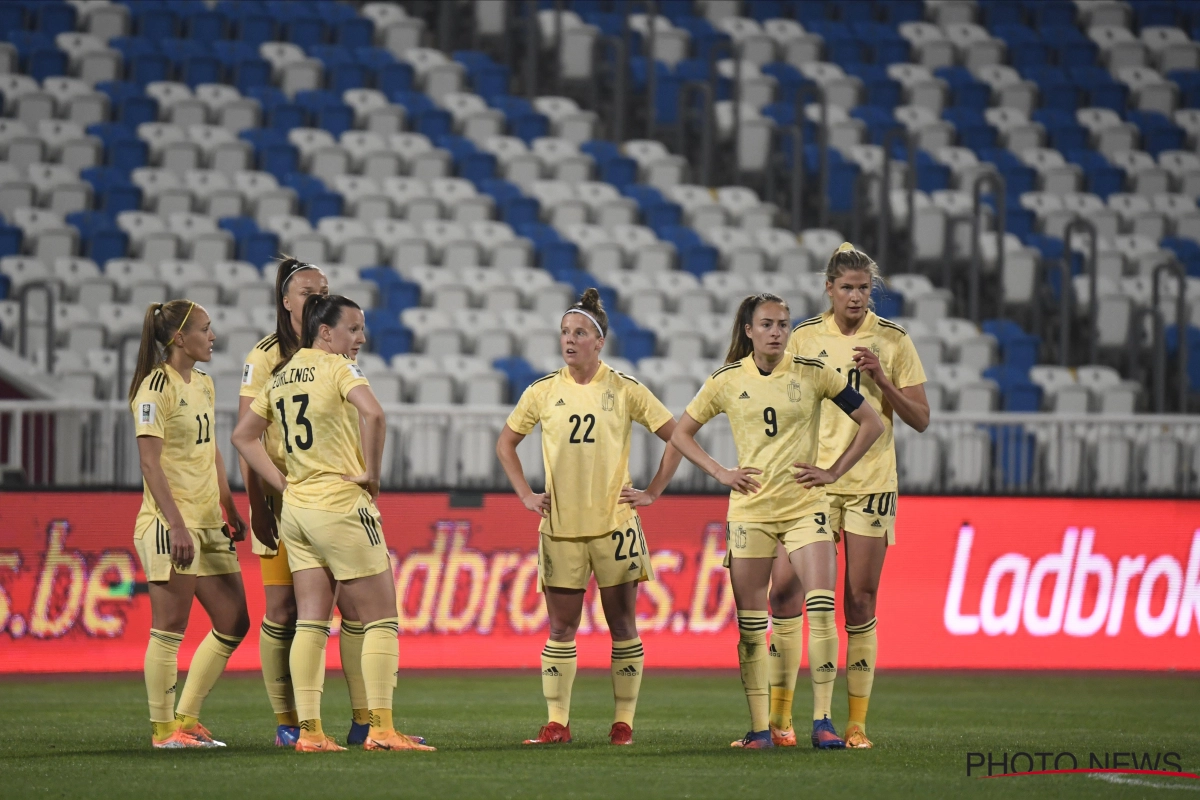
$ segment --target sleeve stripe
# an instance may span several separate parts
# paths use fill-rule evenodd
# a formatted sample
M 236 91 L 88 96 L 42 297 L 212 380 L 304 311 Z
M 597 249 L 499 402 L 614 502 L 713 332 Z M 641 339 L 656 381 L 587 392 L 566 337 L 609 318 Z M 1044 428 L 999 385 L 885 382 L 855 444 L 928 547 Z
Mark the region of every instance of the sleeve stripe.
M 617 375 L 638 385 L 641 385 L 639 381 L 633 377 L 619 371 L 613 370 Z
M 711 374 L 710 378 L 714 378 L 724 373 L 725 372 L 740 366 L 740 362 L 733 362 L 735 363 L 728 364 L 720 368 Z
M 530 385 L 532 386 L 552 378 L 559 373 L 556 371 L 534 381 Z
M 148 388 L 152 391 L 161 393 L 165 387 L 167 375 L 161 371 L 157 371 L 152 376 Z
M 800 356 L 794 356 L 794 363 L 797 363 L 815 367 L 822 367 L 825 365 L 821 361 Z
M 259 342 L 256 346 L 256 349 L 266 352 L 276 345 L 278 341 L 277 334 L 270 334 Z
M 793 328 L 793 332 L 802 328 L 816 324 L 822 321 L 822 316 L 816 316 L 803 321 L 798 324 Z
M 878 321 L 881 326 L 897 331 L 903 335 L 907 335 L 907 332 L 904 328 L 889 320 L 884 318 L 879 318 Z

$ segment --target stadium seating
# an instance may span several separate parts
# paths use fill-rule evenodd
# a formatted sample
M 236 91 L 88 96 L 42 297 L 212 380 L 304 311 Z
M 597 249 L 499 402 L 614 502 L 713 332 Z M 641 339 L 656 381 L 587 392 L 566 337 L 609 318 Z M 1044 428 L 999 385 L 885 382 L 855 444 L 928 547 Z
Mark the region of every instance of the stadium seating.
M 846 233 L 861 175 L 871 219 L 886 202 L 895 234 L 914 228 L 908 272 L 888 268 L 892 252 L 879 254 L 889 282 L 877 306 L 907 328 L 925 364 L 933 413 L 1038 412 L 1103 415 L 1145 409 L 1147 394 L 1126 354 L 1156 310 L 1176 342 L 1179 326 L 1200 337 L 1200 48 L 1190 35 L 1200 17 L 1188 4 L 1170 4 L 1174 25 L 1116 2 L 870 2 L 859 20 L 835 2 L 676 2 L 659 4 L 659 16 L 629 15 L 632 95 L 643 99 L 651 63 L 656 77 L 654 119 L 662 132 L 677 122 L 680 92 L 713 74 L 717 146 L 733 140 L 733 82 L 739 74 L 740 135 L 764 145 L 729 152 L 747 174 L 772 170 L 762 153 L 800 121 L 805 130 L 804 168 L 817 174 L 819 113 L 795 105 L 799 89 L 818 86 L 827 102 L 829 227 L 790 231 L 782 211 L 750 185 L 707 186 L 672 137 L 607 140 L 608 121 L 594 91 L 569 92 L 572 81 L 604 82 L 604 59 L 591 60 L 596 36 L 623 34 L 626 21 L 613 2 L 566 2 L 561 25 L 561 94 L 525 97 L 495 47 L 497 5 L 475 2 L 473 49 L 431 49 L 423 20 L 404 4 L 185 0 L 169 4 L 14 0 L 13 25 L 0 34 L 0 95 L 0 340 L 13 345 L 19 292 L 33 282 L 49 283 L 57 294 L 55 370 L 72 396 L 119 397 L 111 359 L 127 345 L 146 302 L 186 294 L 211 308 L 219 335 L 212 371 L 226 396 L 252 339 L 273 329 L 272 266 L 280 251 L 324 265 L 334 288 L 368 309 L 372 379 L 388 401 L 423 406 L 493 407 L 513 400 L 532 379 L 557 364 L 557 314 L 584 287 L 598 285 L 611 310 L 610 359 L 646 381 L 678 412 L 722 357 L 729 314 L 746 291 L 778 292 L 798 320 L 825 308 L 822 266 Z M 1032 480 L 1023 435 L 1042 436 L 1032 427 L 1007 443 L 977 431 L 939 441 L 901 435 L 904 479 L 916 487 L 961 489 Z M 1058 345 L 1032 311 L 1047 296 L 1073 298 L 1079 327 L 1088 319 L 1089 283 L 1078 258 L 1065 285 L 1059 271 L 1067 225 L 1080 216 L 1096 226 L 1096 345 L 1104 365 L 1050 366 Z M 1005 177 L 1007 230 L 980 240 L 984 276 L 998 288 L 995 319 L 967 320 L 962 265 L 971 251 L 972 184 L 988 169 Z M 1144 466 L 1095 475 L 1096 485 L 1169 487 L 1188 454 L 1139 442 L 1129 456 Z M 910 136 L 917 147 L 912 209 L 894 178 L 891 197 L 879 198 L 886 137 Z M 405 475 L 431 486 L 450 473 L 416 455 L 442 451 L 417 437 L 396 459 Z M 1158 310 L 1152 307 L 1152 275 L 1169 260 L 1185 268 L 1184 286 L 1167 279 Z M 553 9 L 537 11 L 543 46 L 558 47 Z M 1130 444 L 1106 439 L 1086 445 L 1094 462 Z M 985 193 L 984 230 L 1000 221 L 990 190 Z M 652 24 L 656 35 L 652 60 L 639 47 Z M 1172 303 L 1183 289 L 1184 319 Z

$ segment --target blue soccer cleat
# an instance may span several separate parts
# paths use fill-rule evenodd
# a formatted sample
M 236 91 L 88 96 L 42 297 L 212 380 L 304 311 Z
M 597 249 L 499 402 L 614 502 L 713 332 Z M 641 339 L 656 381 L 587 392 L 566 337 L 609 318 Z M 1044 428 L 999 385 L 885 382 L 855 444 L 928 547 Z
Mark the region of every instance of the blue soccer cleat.
M 843 749 L 846 745 L 845 741 L 839 737 L 828 716 L 814 721 L 811 739 L 812 747 L 819 749 Z
M 276 732 L 275 745 L 278 747 L 285 747 L 294 748 L 299 737 L 300 733 L 299 727 L 286 725 L 281 724 L 277 726 Z
M 369 724 L 365 723 L 352 722 L 351 727 L 346 739 L 347 745 L 361 745 L 365 742 L 369 732 Z
M 756 732 L 752 731 L 747 733 L 742 739 L 732 742 L 730 746 L 734 748 L 751 749 L 767 749 L 775 746 L 772 740 L 770 729 Z

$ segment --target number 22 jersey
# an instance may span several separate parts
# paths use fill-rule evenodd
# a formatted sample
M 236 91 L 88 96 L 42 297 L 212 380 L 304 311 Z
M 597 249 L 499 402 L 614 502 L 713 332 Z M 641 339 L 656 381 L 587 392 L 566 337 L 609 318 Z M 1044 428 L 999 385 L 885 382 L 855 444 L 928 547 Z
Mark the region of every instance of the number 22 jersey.
M 505 424 L 514 432 L 526 436 L 540 423 L 542 427 L 542 448 L 546 474 L 546 489 L 551 499 L 550 515 L 541 521 L 540 532 L 558 538 L 589 538 L 608 534 L 623 527 L 637 513 L 631 506 L 620 503 L 620 490 L 631 482 L 628 466 L 631 422 L 637 422 L 655 432 L 673 418 L 670 412 L 643 384 L 601 363 L 595 375 L 587 385 L 577 384 L 566 367 L 534 382 L 525 391 Z
M 361 475 L 366 469 L 360 445 L 357 410 L 345 399 L 352 389 L 369 384 L 359 366 L 347 357 L 312 348 L 305 348 L 297 351 L 288 364 L 270 377 L 251 405 L 251 410 L 279 428 L 289 485 L 284 495 L 285 503 L 305 508 L 339 512 L 352 512 L 365 492 L 359 485 L 341 479 L 345 475 Z

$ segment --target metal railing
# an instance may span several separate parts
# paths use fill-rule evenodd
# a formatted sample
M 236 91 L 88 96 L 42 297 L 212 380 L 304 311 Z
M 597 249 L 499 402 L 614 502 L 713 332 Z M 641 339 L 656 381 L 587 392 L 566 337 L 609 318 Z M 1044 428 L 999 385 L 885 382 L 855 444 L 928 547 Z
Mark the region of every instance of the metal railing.
M 1200 490 L 1200 416 L 1170 415 L 961 414 L 936 412 L 923 435 L 898 422 L 895 431 L 901 491 L 908 493 L 959 493 L 1019 495 L 1139 496 L 1183 496 Z M 129 407 L 118 401 L 65 402 L 0 400 L 0 469 L 15 483 L 33 487 L 121 488 L 136 490 L 141 486 L 137 449 Z M 389 431 L 384 453 L 383 486 L 390 490 L 434 489 L 508 490 L 494 452 L 495 439 L 510 411 L 510 407 L 428 407 L 392 404 L 385 406 Z M 631 443 L 630 470 L 636 485 L 648 484 L 660 459 L 663 443 L 637 425 Z M 719 462 L 736 463 L 736 451 L 726 420 L 721 416 L 701 430 L 699 440 Z M 217 440 L 233 487 L 242 483 L 236 455 L 229 439 L 237 413 L 233 407 L 222 407 L 216 415 Z M 721 493 L 726 490 L 685 461 L 669 488 L 674 492 Z M 535 431 L 518 448 L 528 480 L 536 487 L 544 482 L 539 431 Z

